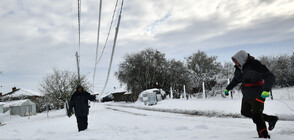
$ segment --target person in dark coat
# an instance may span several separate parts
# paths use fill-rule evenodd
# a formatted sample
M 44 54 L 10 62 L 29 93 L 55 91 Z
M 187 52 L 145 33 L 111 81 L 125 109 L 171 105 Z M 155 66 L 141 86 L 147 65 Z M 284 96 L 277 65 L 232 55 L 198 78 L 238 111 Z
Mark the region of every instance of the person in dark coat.
M 252 118 L 253 121 L 256 125 L 257 131 L 260 138 L 270 138 L 266 126 L 265 121 L 269 123 L 268 130 L 273 130 L 277 121 L 278 121 L 278 117 L 274 116 L 270 116 L 263 113 L 264 107 L 265 98 L 269 97 L 269 93 L 271 90 L 275 82 L 275 77 L 267 68 L 267 67 L 257 60 L 244 50 L 242 50 L 233 55 L 232 59 L 235 64 L 235 71 L 234 76 L 232 80 L 228 86 L 227 86 L 225 91 L 225 95 L 229 95 L 229 90 L 231 90 L 240 83 L 242 83 L 241 90 L 243 95 L 241 109 L 241 114 L 246 117 Z
M 92 101 L 96 100 L 96 96 L 91 94 L 84 90 L 82 86 L 78 85 L 75 92 L 73 94 L 70 101 L 69 106 L 68 114 L 69 118 L 72 114 L 73 107 L 74 109 L 75 115 L 77 120 L 78 130 L 78 131 L 82 131 L 86 129 L 87 129 L 88 124 L 88 120 L 89 108 L 88 100 Z

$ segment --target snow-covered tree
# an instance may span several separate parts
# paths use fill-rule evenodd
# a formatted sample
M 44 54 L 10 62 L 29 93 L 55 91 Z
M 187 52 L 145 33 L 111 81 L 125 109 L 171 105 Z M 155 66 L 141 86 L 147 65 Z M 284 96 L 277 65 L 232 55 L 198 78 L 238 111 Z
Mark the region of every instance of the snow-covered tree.
M 76 87 L 78 84 L 78 74 L 67 70 L 60 70 L 54 69 L 52 73 L 45 76 L 43 81 L 40 85 L 40 92 L 44 95 L 46 102 L 53 106 L 53 108 L 57 109 L 61 107 L 66 100 L 69 101 L 71 96 L 76 89 Z M 90 89 L 90 85 L 88 81 L 87 80 L 85 75 L 81 75 L 81 80 L 80 82 L 83 87 L 86 91 Z
M 228 84 L 228 79 L 231 80 L 234 76 L 234 72 L 235 70 L 233 62 L 225 62 L 222 67 L 220 71 L 216 76 L 215 82 L 216 82 L 214 86 L 212 87 L 210 91 L 208 91 L 208 92 L 210 96 L 214 96 L 222 94 L 225 89 L 225 88 Z
M 225 62 L 223 66 L 222 67 L 221 72 L 219 76 L 220 79 L 229 79 L 233 78 L 235 69 L 234 66 L 233 62 Z
M 288 73 L 289 75 L 289 80 L 290 78 L 289 84 L 292 86 L 294 86 L 294 51 L 292 55 L 290 58 L 290 64 Z
M 275 86 L 282 87 L 294 86 L 294 54 L 291 56 L 284 54 L 285 55 L 274 56 L 276 57 L 263 56 L 259 58 L 260 62 L 267 66 L 268 69 L 274 74 L 276 78 L 276 82 Z
M 287 87 L 288 85 L 288 68 L 290 63 L 289 60 L 289 56 L 285 55 L 282 55 L 277 57 L 274 63 L 275 67 L 273 70 L 272 70 L 275 75 L 277 79 L 277 80 L 276 84 L 281 86 L 283 87 Z
M 124 61 L 123 62 L 119 64 L 119 69 L 115 74 L 119 81 L 127 85 L 128 90 L 132 91 L 132 92 L 136 97 L 143 90 L 151 88 L 155 86 L 161 86 L 165 83 L 164 79 L 166 79 L 165 77 L 165 73 L 166 63 L 165 54 L 153 49 L 147 49 L 140 52 L 132 54 L 127 54 Z
M 201 87 L 203 81 L 205 82 L 208 89 L 211 89 L 216 83 L 217 74 L 220 72 L 221 68 L 221 64 L 218 62 L 216 62 L 217 56 L 207 56 L 207 54 L 203 51 L 198 50 L 198 52 L 193 54 L 190 56 L 186 58 L 185 58 L 187 62 L 187 67 L 193 71 L 194 77 L 197 79 L 193 79 L 194 85 L 192 86 L 197 87 Z
M 168 66 L 166 70 L 167 80 L 165 88 L 167 88 L 166 91 L 169 91 L 169 87 L 171 87 L 175 90 L 181 92 L 183 92 L 183 85 L 187 86 L 186 87 L 186 89 L 192 89 L 191 82 L 192 79 L 191 78 L 192 74 L 190 70 L 187 68 L 183 62 L 172 59 L 167 62 Z

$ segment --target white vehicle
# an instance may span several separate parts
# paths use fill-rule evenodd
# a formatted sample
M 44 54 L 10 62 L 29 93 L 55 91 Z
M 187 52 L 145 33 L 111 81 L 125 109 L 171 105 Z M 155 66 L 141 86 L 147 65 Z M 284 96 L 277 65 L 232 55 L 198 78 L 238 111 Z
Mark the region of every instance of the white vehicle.
M 163 96 L 166 94 L 165 91 L 164 91 L 161 89 L 153 88 L 155 89 L 149 89 L 144 91 L 139 94 L 139 101 L 144 102 L 145 105 L 154 105 L 158 103 L 156 102 L 163 100 Z

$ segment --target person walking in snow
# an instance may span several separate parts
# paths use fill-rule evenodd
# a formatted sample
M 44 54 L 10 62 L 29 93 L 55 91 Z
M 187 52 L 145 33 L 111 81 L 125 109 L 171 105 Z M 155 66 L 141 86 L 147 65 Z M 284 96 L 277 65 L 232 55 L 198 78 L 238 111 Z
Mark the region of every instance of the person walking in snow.
M 274 116 L 270 116 L 263 113 L 264 107 L 265 98 L 269 97 L 269 93 L 271 90 L 275 82 L 275 77 L 267 68 L 267 67 L 257 60 L 244 50 L 242 50 L 233 55 L 232 59 L 235 64 L 235 71 L 234 76 L 232 80 L 226 88 L 225 95 L 229 96 L 229 90 L 231 90 L 240 83 L 242 83 L 241 90 L 243 95 L 241 109 L 241 114 L 246 117 L 252 118 L 253 121 L 256 125 L 257 131 L 260 138 L 270 138 L 266 126 L 265 121 L 269 123 L 268 130 L 273 130 L 277 121 L 278 121 L 278 117 Z
M 86 129 L 87 129 L 88 124 L 88 120 L 89 108 L 88 100 L 92 101 L 96 100 L 96 96 L 91 94 L 84 90 L 82 86 L 78 85 L 75 92 L 73 94 L 70 101 L 69 106 L 68 114 L 66 114 L 70 117 L 72 114 L 73 107 L 74 109 L 75 114 L 77 121 L 78 131 L 82 131 Z

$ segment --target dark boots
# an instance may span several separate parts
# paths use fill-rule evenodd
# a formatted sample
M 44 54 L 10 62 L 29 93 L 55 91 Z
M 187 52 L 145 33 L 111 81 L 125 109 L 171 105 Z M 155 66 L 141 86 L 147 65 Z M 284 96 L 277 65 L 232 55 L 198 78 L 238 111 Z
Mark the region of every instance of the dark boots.
M 268 132 L 266 128 L 258 132 L 259 138 L 263 138 L 268 139 L 266 138 L 270 139 L 270 134 L 269 136 Z
M 88 120 L 87 116 L 80 116 L 75 118 L 77 118 L 78 132 L 79 130 L 79 132 L 87 129 L 88 124 Z
M 268 139 L 266 138 L 270 139 L 270 135 L 269 135 L 267 130 L 265 124 L 260 121 L 257 116 L 261 116 L 260 115 L 256 115 L 256 117 L 254 113 L 253 119 L 257 126 L 257 130 L 258 132 L 259 138 L 264 138 Z M 278 117 L 274 116 L 269 116 L 265 114 L 263 114 L 263 117 L 265 117 L 267 122 L 269 123 L 269 125 L 268 130 L 270 131 L 274 129 L 275 125 L 278 120 Z M 265 129 L 262 129 L 263 128 Z
M 275 116 L 268 116 L 270 117 L 268 121 L 269 125 L 268 130 L 270 131 L 274 129 L 275 125 L 279 118 Z
M 241 109 L 241 114 L 247 117 L 252 118 L 253 121 L 256 125 L 256 127 L 259 138 L 270 138 L 270 136 L 268 133 L 266 123 L 265 125 L 265 121 L 269 122 L 269 127 L 268 129 L 271 130 L 275 127 L 275 125 L 278 119 L 276 116 L 270 116 L 263 113 L 264 105 L 263 103 L 256 100 L 244 99 L 243 97 Z

